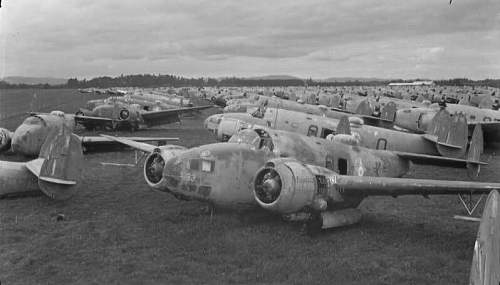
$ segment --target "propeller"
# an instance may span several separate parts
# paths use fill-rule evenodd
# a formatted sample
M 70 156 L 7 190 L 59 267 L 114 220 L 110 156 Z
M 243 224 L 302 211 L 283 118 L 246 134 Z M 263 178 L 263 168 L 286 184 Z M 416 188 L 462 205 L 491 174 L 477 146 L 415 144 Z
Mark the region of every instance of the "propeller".
M 164 160 L 159 153 L 154 153 L 147 159 L 146 164 L 146 174 L 147 178 L 150 182 L 155 184 L 161 181 L 161 180 L 163 176 L 163 170 L 165 166 L 165 162 Z
M 259 178 L 255 186 L 255 191 L 257 195 L 259 200 L 264 203 L 271 203 L 275 201 L 279 196 L 281 192 L 282 184 L 281 179 L 278 173 L 273 169 L 268 169 L 261 173 Z

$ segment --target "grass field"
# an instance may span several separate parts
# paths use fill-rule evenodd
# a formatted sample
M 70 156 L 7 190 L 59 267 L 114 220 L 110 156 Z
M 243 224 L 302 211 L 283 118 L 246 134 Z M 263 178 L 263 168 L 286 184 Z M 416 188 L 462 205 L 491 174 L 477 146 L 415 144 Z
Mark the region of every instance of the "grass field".
M 168 195 L 150 191 L 143 180 L 142 165 L 134 167 L 103 166 L 100 162 L 133 163 L 134 151 L 87 155 L 83 181 L 76 196 L 65 202 L 52 201 L 43 196 L 0 200 L 0 284 L 65 284 L 69 283 L 92 284 L 232 284 L 236 283 L 259 284 L 468 284 L 469 269 L 478 224 L 454 220 L 453 214 L 465 214 L 457 198 L 453 196 L 386 198 L 368 198 L 360 206 L 364 216 L 360 224 L 326 231 L 315 237 L 303 235 L 298 224 L 284 223 L 280 218 L 261 212 L 234 213 L 230 212 L 217 212 L 212 217 L 201 203 L 179 201 Z M 71 90 L 0 90 L 0 126 L 13 129 L 24 119 L 23 112 L 58 109 L 67 112 L 73 112 L 92 96 Z M 203 118 L 189 118 L 180 123 L 137 133 L 142 136 L 172 136 L 181 138 L 180 144 L 190 147 L 215 141 L 212 135 L 202 128 Z M 466 179 L 466 171 L 433 167 L 415 167 L 409 177 L 460 180 Z M 480 181 L 500 182 L 498 173 L 499 163 L 494 155 L 489 154 L 482 157 L 491 164 L 483 168 Z M 33 93 L 37 93 L 40 109 L 30 109 Z M 56 214 L 64 214 L 64 221 L 57 221 Z

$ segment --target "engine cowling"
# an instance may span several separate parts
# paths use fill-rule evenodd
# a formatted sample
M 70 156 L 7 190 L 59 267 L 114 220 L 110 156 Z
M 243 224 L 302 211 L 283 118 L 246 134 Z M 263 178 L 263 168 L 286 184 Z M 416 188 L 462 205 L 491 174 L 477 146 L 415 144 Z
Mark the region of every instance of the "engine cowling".
M 0 151 L 4 151 L 9 149 L 11 145 L 12 132 L 9 131 L 9 130 L 2 128 L 0 128 Z
M 170 145 L 166 145 L 161 147 L 157 148 L 150 154 L 146 158 L 144 164 L 144 177 L 148 185 L 152 188 L 158 190 L 169 192 L 171 190 L 168 188 L 172 181 L 166 181 L 169 179 L 165 179 L 164 174 L 165 168 L 170 161 L 175 158 L 180 154 L 186 150 L 186 148 L 180 146 Z
M 268 210 L 285 214 L 297 212 L 309 205 L 312 205 L 318 188 L 315 175 L 303 164 L 293 159 L 282 158 L 271 160 L 257 172 L 253 182 L 254 196 L 259 205 Z
M 120 120 L 128 120 L 130 117 L 130 112 L 129 110 L 124 108 L 119 111 L 119 116 L 118 116 Z

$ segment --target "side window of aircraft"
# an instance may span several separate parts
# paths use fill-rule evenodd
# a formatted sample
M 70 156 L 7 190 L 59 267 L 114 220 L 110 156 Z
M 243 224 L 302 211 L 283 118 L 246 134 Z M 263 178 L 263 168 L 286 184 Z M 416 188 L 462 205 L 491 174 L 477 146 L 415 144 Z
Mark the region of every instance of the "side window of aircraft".
M 204 172 L 213 172 L 215 163 L 215 161 L 207 160 L 202 160 L 201 169 Z
M 470 120 L 475 120 L 476 118 L 476 116 L 474 115 L 470 115 Z
M 327 128 L 323 128 L 322 131 L 321 136 L 322 138 L 326 138 L 329 134 L 331 134 L 335 135 L 336 133 L 335 131 Z
M 318 128 L 317 126 L 313 125 L 311 125 L 308 130 L 307 136 L 315 136 L 313 137 L 317 136 Z
M 491 118 L 486 116 L 486 117 L 483 118 L 483 121 L 488 121 L 488 122 L 492 121 Z
M 325 161 L 325 167 L 331 170 L 334 170 L 334 160 L 332 156 L 328 155 L 327 154 Z
M 377 142 L 376 149 L 385 150 L 386 150 L 387 144 L 387 140 L 383 138 L 379 138 Z
M 347 160 L 342 158 L 339 158 L 338 161 L 338 173 L 342 175 L 347 175 L 347 170 L 348 166 L 347 164 Z
M 200 160 L 198 159 L 192 159 L 189 161 L 188 168 L 188 169 L 193 170 L 199 170 L 200 168 Z

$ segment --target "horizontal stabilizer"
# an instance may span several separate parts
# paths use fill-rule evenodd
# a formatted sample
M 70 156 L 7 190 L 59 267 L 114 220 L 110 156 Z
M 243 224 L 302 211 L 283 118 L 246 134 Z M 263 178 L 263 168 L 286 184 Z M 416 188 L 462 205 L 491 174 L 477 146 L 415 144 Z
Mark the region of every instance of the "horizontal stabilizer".
M 451 148 L 461 149 L 462 147 L 463 146 L 449 144 L 444 142 L 440 142 L 438 141 L 438 137 L 434 135 L 428 134 L 423 134 L 422 137 L 427 140 L 433 142 L 437 144 Z
M 69 185 L 76 185 L 77 183 L 77 181 L 65 180 L 58 178 L 48 177 L 40 176 L 39 179 L 44 181 L 56 184 Z

